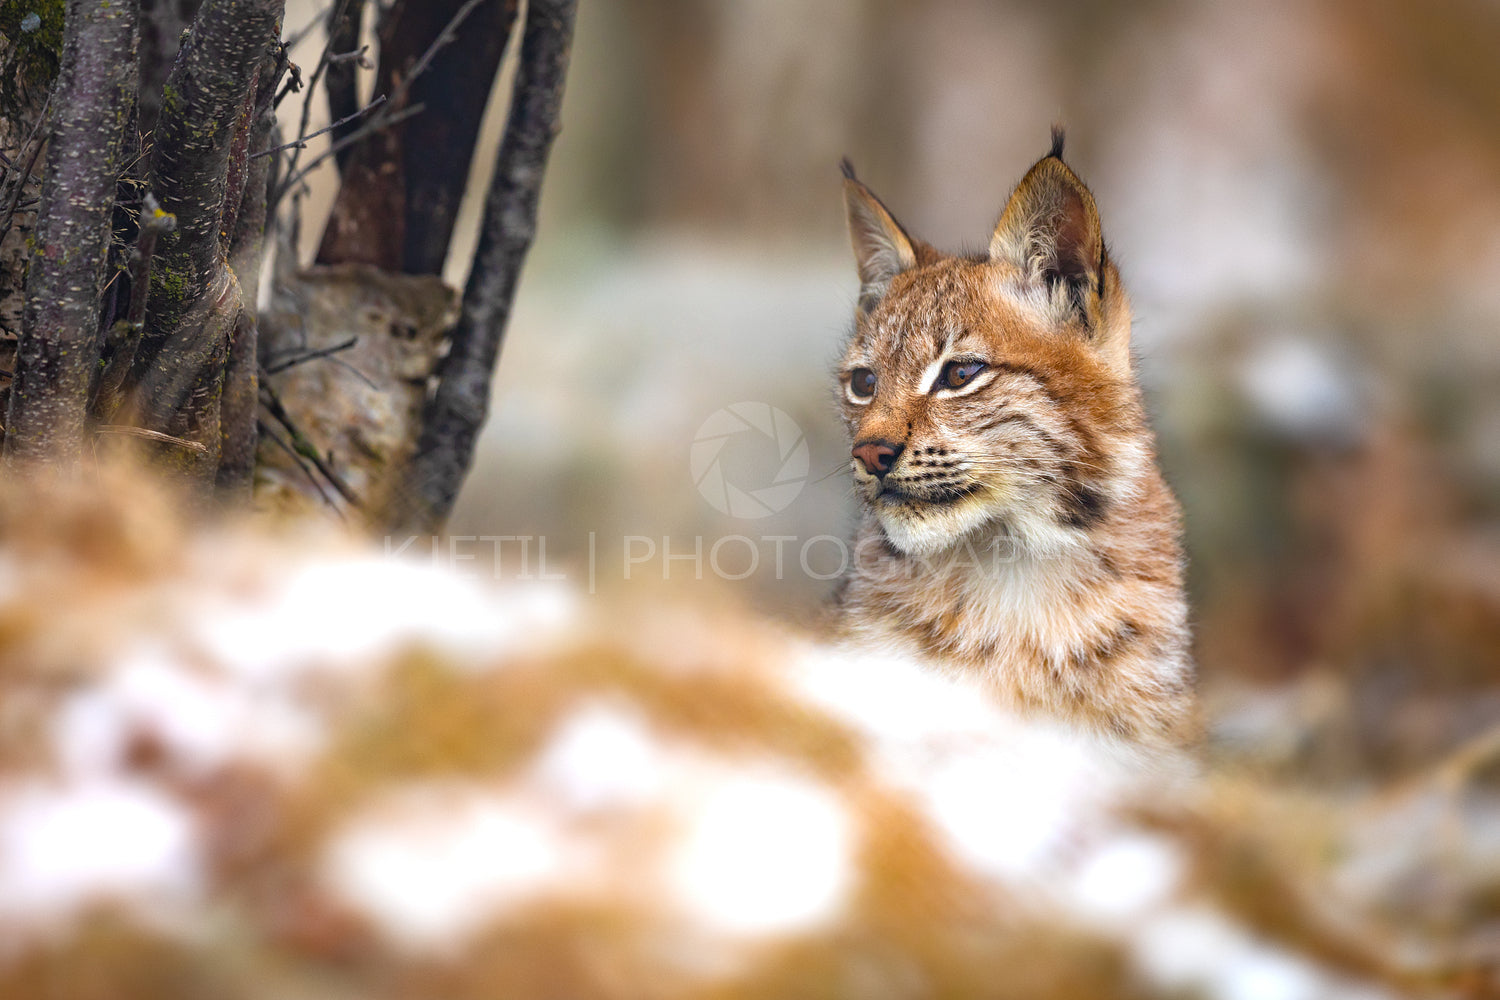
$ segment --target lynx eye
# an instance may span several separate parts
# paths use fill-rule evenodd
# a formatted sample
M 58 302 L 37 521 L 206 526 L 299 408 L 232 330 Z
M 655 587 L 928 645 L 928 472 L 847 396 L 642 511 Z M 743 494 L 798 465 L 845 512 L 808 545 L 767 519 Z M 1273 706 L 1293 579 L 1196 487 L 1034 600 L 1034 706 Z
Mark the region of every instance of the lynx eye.
M 849 382 L 850 390 L 855 397 L 866 398 L 873 396 L 876 386 L 876 377 L 874 372 L 867 368 L 856 368 L 850 373 Z
M 940 388 L 955 389 L 960 388 L 967 384 L 987 366 L 983 361 L 967 360 L 965 361 L 950 361 L 944 367 L 936 385 Z

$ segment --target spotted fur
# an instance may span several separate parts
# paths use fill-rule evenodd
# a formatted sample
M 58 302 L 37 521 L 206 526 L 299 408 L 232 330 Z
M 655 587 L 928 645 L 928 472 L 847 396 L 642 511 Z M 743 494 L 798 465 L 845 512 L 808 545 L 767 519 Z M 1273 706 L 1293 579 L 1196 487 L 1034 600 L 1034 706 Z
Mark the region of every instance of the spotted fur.
M 857 455 L 851 465 L 862 509 L 852 565 L 838 596 L 846 636 L 870 645 L 912 647 L 945 669 L 983 676 L 995 692 L 1014 705 L 1136 740 L 1173 742 L 1190 731 L 1193 705 L 1178 506 L 1158 469 L 1129 353 L 1130 305 L 1104 243 L 1093 196 L 1063 160 L 1060 133 L 1051 151 L 1031 168 L 1010 198 L 985 254 L 967 257 L 944 254 L 909 236 L 879 200 L 846 168 L 845 201 L 862 287 L 855 325 L 840 368 L 842 412 Z M 871 443 L 897 451 L 884 475 L 871 470 L 857 454 Z M 942 375 L 951 362 L 984 364 L 970 380 L 955 389 Z

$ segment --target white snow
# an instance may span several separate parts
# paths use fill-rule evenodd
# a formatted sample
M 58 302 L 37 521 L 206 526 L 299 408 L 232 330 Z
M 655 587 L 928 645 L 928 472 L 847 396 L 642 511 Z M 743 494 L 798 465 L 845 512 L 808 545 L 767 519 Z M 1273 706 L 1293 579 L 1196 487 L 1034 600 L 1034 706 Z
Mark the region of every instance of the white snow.
M 229 601 L 219 597 L 193 615 L 196 638 L 210 656 L 230 670 L 249 675 L 275 675 L 304 670 L 311 666 L 354 667 L 383 662 L 383 655 L 418 642 L 486 665 L 566 623 L 571 617 L 575 596 L 564 587 L 539 584 L 498 591 L 453 571 L 403 558 L 371 556 L 309 562 L 288 573 L 285 579 L 257 599 Z
M 1136 962 L 1162 988 L 1200 994 L 1212 1000 L 1376 1000 L 1387 994 L 1342 980 L 1314 966 L 1310 962 L 1256 938 L 1222 914 L 1201 904 L 1168 909 L 1144 921 L 1133 937 Z
M 668 880 L 671 891 L 689 915 L 707 927 L 731 935 L 764 935 L 808 930 L 834 918 L 841 909 L 853 880 L 853 827 L 846 810 L 831 791 L 799 775 L 768 770 L 726 770 L 700 794 L 690 810 L 684 836 L 670 858 Z
M 669 762 L 665 758 L 666 751 L 654 737 L 645 718 L 627 706 L 601 702 L 582 705 L 565 718 L 539 754 L 528 781 L 541 794 L 550 795 L 571 811 L 588 813 L 641 807 L 662 797 L 668 775 Z
M 123 779 L 104 779 L 58 785 L 33 783 L 0 792 L 0 917 L 37 923 L 68 916 L 88 904 L 108 900 L 154 906 L 191 901 L 199 893 L 201 874 L 197 830 L 191 814 L 179 803 L 148 783 Z
M 868 741 L 872 766 L 883 779 L 905 790 L 935 821 L 958 859 L 993 879 L 1032 882 L 1050 877 L 1080 836 L 1106 823 L 1110 804 L 1123 798 L 1133 787 L 1123 756 L 1105 742 L 1060 726 L 1018 719 L 1000 710 L 986 693 L 966 679 L 943 676 L 911 659 L 815 651 L 798 659 L 791 676 L 794 689 L 834 717 L 860 730 Z
M 413 950 L 456 950 L 485 925 L 537 897 L 565 876 L 566 862 L 561 833 L 552 818 L 519 798 L 456 783 L 408 786 L 350 822 L 332 838 L 325 854 L 324 874 L 334 893 L 369 916 L 394 941 Z
M 84 777 L 107 774 L 121 768 L 133 737 L 149 736 L 180 772 L 202 775 L 233 760 L 253 760 L 286 767 L 306 758 L 321 746 L 323 734 L 318 719 L 281 685 L 258 684 L 207 670 L 192 670 L 180 662 L 161 644 L 144 642 L 134 645 L 97 684 L 68 696 L 54 717 L 53 736 L 58 761 L 68 773 Z
M 1124 926 L 1139 916 L 1166 903 L 1171 893 L 1181 884 L 1185 861 L 1181 850 L 1163 837 L 1144 833 L 1118 832 L 1085 857 L 1065 884 L 1066 897 L 1076 911 L 1091 918 L 1117 927 Z

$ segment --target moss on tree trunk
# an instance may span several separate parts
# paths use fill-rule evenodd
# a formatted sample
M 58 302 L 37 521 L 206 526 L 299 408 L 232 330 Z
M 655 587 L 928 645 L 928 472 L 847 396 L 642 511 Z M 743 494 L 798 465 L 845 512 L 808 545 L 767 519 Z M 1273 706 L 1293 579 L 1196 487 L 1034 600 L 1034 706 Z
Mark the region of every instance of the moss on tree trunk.
M 103 3 L 98 0 L 68 0 L 68 27 L 54 99 L 47 156 L 15 374 L 8 404 L 5 444 L 6 460 L 50 457 L 75 461 L 83 446 L 88 394 L 98 361 L 99 298 L 105 271 L 121 152 L 136 88 L 137 5 L 132 2 Z

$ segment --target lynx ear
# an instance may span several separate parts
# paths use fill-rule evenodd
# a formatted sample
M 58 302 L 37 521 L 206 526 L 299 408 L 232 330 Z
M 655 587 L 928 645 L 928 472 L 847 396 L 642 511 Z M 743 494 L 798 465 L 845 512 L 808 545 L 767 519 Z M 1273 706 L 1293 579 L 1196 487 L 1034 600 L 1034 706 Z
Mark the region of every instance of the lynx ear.
M 1054 129 L 1052 150 L 1030 169 L 1011 196 L 993 234 L 989 250 L 991 259 L 1021 268 L 1030 280 L 1044 283 L 1066 294 L 1066 299 L 1090 328 L 1096 325 L 1104 294 L 1108 267 L 1097 208 L 1091 192 L 1062 160 L 1062 132 Z
M 870 312 L 883 296 L 896 275 L 915 266 L 917 261 L 913 242 L 880 201 L 855 175 L 852 165 L 846 158 L 841 165 L 844 176 L 844 196 L 848 225 L 861 283 L 859 306 L 861 312 Z

